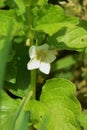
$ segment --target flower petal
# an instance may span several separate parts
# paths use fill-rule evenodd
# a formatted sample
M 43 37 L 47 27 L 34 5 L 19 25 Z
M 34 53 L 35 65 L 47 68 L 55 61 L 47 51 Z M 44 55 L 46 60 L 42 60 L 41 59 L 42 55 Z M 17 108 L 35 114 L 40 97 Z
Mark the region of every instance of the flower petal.
M 37 48 L 39 50 L 45 50 L 45 51 L 49 49 L 49 45 L 45 43 L 45 44 L 42 45 Z
M 31 59 L 28 63 L 27 65 L 27 69 L 30 70 L 39 68 L 40 64 L 40 61 L 35 59 Z
M 40 68 L 40 71 L 46 74 L 49 74 L 50 70 L 50 64 L 49 63 L 41 62 L 40 65 L 39 70 Z
M 43 61 L 50 63 L 52 63 L 56 58 L 56 57 L 53 52 L 54 51 L 48 51 L 48 54 L 45 60 Z
M 29 53 L 31 59 L 36 57 L 36 51 L 37 53 L 36 48 L 36 46 L 32 46 L 31 48 L 30 46 Z

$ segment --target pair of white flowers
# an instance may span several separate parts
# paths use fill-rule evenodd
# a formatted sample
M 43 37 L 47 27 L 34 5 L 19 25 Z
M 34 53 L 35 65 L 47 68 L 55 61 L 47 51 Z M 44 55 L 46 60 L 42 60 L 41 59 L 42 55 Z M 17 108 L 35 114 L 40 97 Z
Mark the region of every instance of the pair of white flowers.
M 50 63 L 52 63 L 56 58 L 56 57 L 51 49 L 50 51 L 49 49 L 49 45 L 47 44 L 43 44 L 45 45 L 37 46 L 31 46 L 29 50 L 30 61 L 28 62 L 27 67 L 28 70 L 31 70 L 39 68 L 40 71 L 46 74 L 49 74 L 51 66 L 50 67 Z

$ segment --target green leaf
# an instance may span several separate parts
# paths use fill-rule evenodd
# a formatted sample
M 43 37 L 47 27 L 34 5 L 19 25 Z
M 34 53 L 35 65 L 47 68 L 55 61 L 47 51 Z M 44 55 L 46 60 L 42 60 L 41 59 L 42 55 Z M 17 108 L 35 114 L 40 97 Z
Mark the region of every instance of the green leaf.
M 63 27 L 71 27 L 77 24 L 79 23 L 77 22 L 79 22 L 77 18 L 69 17 L 65 16 L 63 9 L 61 7 L 57 5 L 47 5 L 43 7 L 37 7 L 39 8 L 35 7 L 32 11 L 34 16 L 33 20 L 34 18 L 34 30 L 44 32 L 50 35 L 52 35 L 62 28 Z
M 7 64 L 6 72 L 6 76 L 9 76 L 5 79 L 7 79 L 6 81 L 10 82 L 9 79 L 15 78 L 16 82 L 13 86 L 13 83 L 12 85 L 7 83 L 5 85 L 9 91 L 15 95 L 22 97 L 25 97 L 27 94 L 29 90 L 30 78 L 30 71 L 27 70 L 27 64 L 29 60 L 28 52 L 28 48 L 23 44 L 16 44 L 14 45 L 15 51 L 15 59 L 13 59 L 13 61 Z M 16 66 L 15 64 L 16 61 Z
M 29 99 L 31 95 L 32 94 L 30 94 L 28 99 L 26 100 L 26 99 L 21 100 L 19 99 L 13 99 L 7 95 L 4 91 L 2 91 L 1 98 L 0 114 L 0 120 L 1 118 L 0 125 L 0 129 L 3 130 L 29 130 L 29 125 L 28 127 L 29 119 L 29 113 L 28 111 L 24 111 L 24 107 L 27 102 L 27 100 L 29 100 Z
M 19 22 L 19 19 L 16 19 L 16 14 L 14 10 L 0 10 L 0 28 L 1 26 L 0 31 L 0 39 L 2 35 L 3 36 L 6 36 L 7 34 L 8 29 L 11 22 L 13 25 L 12 32 L 11 36 L 17 35 L 17 31 L 18 33 L 22 33 L 20 32 L 23 31 L 23 24 L 20 20 Z
M 47 4 L 48 0 L 38 0 L 38 5 L 43 5 Z
M 75 64 L 76 62 L 74 58 L 72 57 L 74 56 L 67 56 L 58 60 L 54 63 L 53 62 L 51 71 L 55 71 L 61 69 L 63 69 Z
M 24 0 L 25 5 L 28 6 L 34 6 L 39 5 L 39 6 L 47 4 L 47 1 L 49 0 L 32 0 L 34 1 L 30 0 Z
M 83 49 L 87 47 L 87 32 L 84 28 L 80 27 L 76 26 L 78 27 L 68 28 L 64 28 L 62 29 L 58 32 L 52 36 L 48 38 L 48 45 L 49 43 L 51 47 L 61 49 L 66 49 L 71 50 L 69 49 L 76 50 L 85 50 Z
M 24 13 L 25 13 L 25 6 L 23 0 L 14 0 L 14 1 L 16 4 L 18 8 L 18 12 L 17 10 L 18 15 L 20 15 Z
M 40 97 L 40 101 L 33 100 L 29 102 L 30 103 L 26 105 L 26 110 L 30 110 L 31 114 L 31 119 L 34 126 L 39 130 L 58 130 L 81 130 L 78 121 L 78 116 L 80 115 L 81 111 L 81 107 L 79 102 L 74 95 L 74 94 L 76 90 L 74 84 L 73 84 L 69 81 L 65 79 L 60 78 L 58 79 L 55 78 L 55 79 L 48 80 L 44 86 L 43 87 L 42 92 Z
M 29 116 L 30 113 L 28 111 L 24 112 L 26 111 L 22 111 L 20 114 L 20 115 L 16 122 L 15 129 L 13 130 L 30 130 L 29 127 L 28 122 L 29 124 L 29 118 L 30 114 Z
M 14 126 L 15 119 L 15 115 L 20 103 L 20 100 L 15 100 L 11 98 L 3 91 L 2 91 L 1 95 L 1 99 L 0 114 L 0 120 L 1 118 L 0 125 L 0 129 L 3 130 L 13 130 Z
M 87 110 L 86 110 L 82 112 L 79 118 L 80 125 L 81 125 L 84 130 L 87 130 Z
M 23 1 L 26 7 L 27 6 L 33 6 L 37 5 L 37 1 L 39 0 L 32 0 L 34 1 L 30 0 L 23 0 Z
M 3 39 L 3 37 L 0 41 L 0 89 L 2 87 L 3 81 L 5 70 L 6 64 L 8 57 L 9 49 L 11 46 L 11 39 L 12 29 L 11 31 L 12 27 L 12 23 L 10 23 L 8 27 L 7 34 L 7 35 L 6 39 Z

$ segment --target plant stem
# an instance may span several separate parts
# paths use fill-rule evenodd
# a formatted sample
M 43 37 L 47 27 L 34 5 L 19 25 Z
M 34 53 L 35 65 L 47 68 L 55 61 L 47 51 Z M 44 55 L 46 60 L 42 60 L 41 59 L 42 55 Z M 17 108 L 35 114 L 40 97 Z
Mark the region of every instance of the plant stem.
M 30 46 L 34 45 L 34 31 L 32 30 L 33 22 L 32 17 L 31 6 L 28 6 L 26 9 L 26 13 L 27 23 L 29 27 L 29 35 L 28 33 L 30 41 Z M 32 97 L 33 98 L 35 99 L 36 97 L 36 70 L 31 70 L 31 87 L 29 86 L 30 87 L 30 91 L 32 91 L 33 92 Z
M 33 98 L 35 99 L 36 97 L 36 70 L 31 70 L 31 91 L 33 92 L 32 97 Z

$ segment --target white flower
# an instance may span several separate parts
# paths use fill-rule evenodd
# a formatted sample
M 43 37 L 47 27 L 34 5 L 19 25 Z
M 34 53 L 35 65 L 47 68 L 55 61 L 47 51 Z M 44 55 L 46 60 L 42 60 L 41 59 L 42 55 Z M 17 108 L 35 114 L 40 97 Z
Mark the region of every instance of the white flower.
M 49 74 L 50 70 L 50 63 L 54 61 L 56 58 L 56 57 L 53 52 L 53 51 L 47 49 L 49 49 L 49 45 L 45 44 L 43 45 L 38 47 L 36 46 L 31 46 L 29 51 L 30 59 L 30 60 L 27 65 L 28 70 L 31 70 L 39 68 L 40 71 L 46 74 Z

